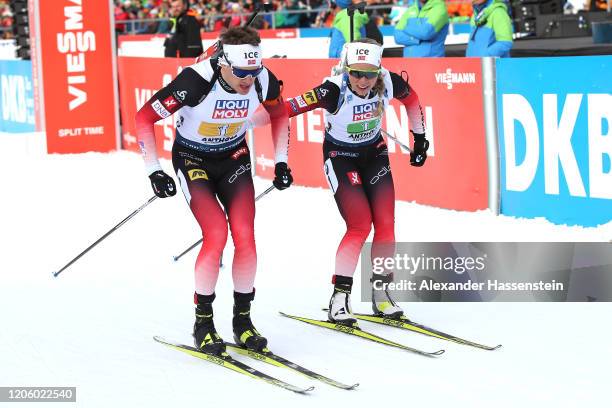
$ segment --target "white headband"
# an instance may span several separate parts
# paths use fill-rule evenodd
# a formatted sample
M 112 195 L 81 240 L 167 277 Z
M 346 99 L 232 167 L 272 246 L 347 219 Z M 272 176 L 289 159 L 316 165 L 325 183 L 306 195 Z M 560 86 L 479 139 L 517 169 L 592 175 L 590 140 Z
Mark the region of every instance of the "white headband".
M 350 65 L 358 63 L 364 63 L 373 65 L 379 67 L 381 66 L 383 47 L 373 44 L 357 42 L 347 44 L 346 55 L 346 64 Z
M 225 61 L 221 60 L 221 64 L 225 62 L 232 66 L 239 67 L 260 67 L 262 64 L 262 54 L 260 46 L 255 46 L 248 44 L 240 44 L 238 45 L 223 45 L 223 52 Z

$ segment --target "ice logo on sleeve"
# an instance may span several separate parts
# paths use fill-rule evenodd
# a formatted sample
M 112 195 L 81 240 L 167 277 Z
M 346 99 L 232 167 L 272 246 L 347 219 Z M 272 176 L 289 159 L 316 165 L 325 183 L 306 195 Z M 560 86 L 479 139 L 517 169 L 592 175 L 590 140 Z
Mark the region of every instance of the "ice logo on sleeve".
M 246 118 L 248 114 L 249 105 L 249 101 L 247 98 L 242 100 L 217 100 L 215 103 L 215 107 L 212 115 L 213 119 L 225 119 Z
M 376 113 L 377 109 L 378 102 L 370 102 L 370 103 L 359 105 L 355 105 L 353 108 L 353 121 L 359 121 L 366 120 L 374 118 Z

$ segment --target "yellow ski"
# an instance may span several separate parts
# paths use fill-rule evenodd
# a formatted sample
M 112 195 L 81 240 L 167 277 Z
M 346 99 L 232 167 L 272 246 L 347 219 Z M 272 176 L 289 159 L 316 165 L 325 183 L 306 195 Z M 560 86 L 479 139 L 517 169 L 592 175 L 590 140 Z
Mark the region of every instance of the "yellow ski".
M 312 386 L 306 389 L 297 387 L 283 381 L 270 376 L 232 358 L 227 352 L 220 355 L 214 355 L 205 353 L 193 347 L 173 342 L 167 341 L 160 337 L 154 335 L 153 339 L 158 342 L 176 350 L 183 352 L 190 355 L 210 362 L 252 378 L 264 381 L 271 384 L 297 393 L 304 394 L 314 389 Z
M 474 342 L 448 334 L 412 321 L 409 319 L 403 316 L 398 319 L 388 318 L 372 314 L 352 313 L 355 318 L 362 320 L 399 328 L 423 334 L 445 340 L 451 341 L 459 344 L 466 345 L 490 351 L 502 347 L 501 344 L 492 347 Z
M 443 354 L 445 350 L 440 350 L 433 352 L 428 352 L 417 349 L 389 340 L 383 338 L 367 331 L 362 330 L 356 323 L 351 326 L 335 323 L 328 321 L 318 320 L 302 317 L 286 314 L 282 312 L 278 312 L 283 316 L 317 326 L 359 337 L 381 344 L 397 348 L 430 357 L 437 356 Z
M 314 372 L 306 368 L 292 362 L 280 356 L 273 353 L 267 349 L 261 352 L 247 349 L 244 347 L 231 343 L 225 343 L 227 349 L 260 361 L 262 361 L 275 366 L 289 369 L 313 379 L 318 380 L 335 387 L 347 390 L 355 389 L 359 385 L 358 383 L 350 385 L 344 384 Z

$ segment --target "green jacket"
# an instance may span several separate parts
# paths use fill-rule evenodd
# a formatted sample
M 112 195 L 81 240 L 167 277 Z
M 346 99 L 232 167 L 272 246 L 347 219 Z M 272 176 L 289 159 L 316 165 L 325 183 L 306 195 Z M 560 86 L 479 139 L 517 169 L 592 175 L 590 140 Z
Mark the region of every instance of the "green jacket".
M 474 6 L 474 13 L 471 20 L 471 32 L 466 52 L 466 56 L 488 56 L 509 57 L 512 44 L 512 24 L 504 0 L 490 0 L 480 6 Z
M 449 17 L 444 0 L 429 0 L 422 5 L 420 4 L 419 0 L 415 0 L 402 16 L 395 28 L 394 33 L 395 42 L 405 46 L 404 52 L 404 56 L 409 57 L 445 57 L 444 43 L 448 32 Z
M 331 32 L 331 39 L 329 51 L 329 58 L 337 58 L 341 55 L 342 48 L 345 43 L 350 42 L 350 19 L 346 8 L 337 13 L 334 19 Z M 353 30 L 354 40 L 360 39 L 363 36 L 365 36 L 365 26 L 370 19 L 366 13 L 361 14 L 359 11 L 355 11 L 353 20 L 354 24 Z

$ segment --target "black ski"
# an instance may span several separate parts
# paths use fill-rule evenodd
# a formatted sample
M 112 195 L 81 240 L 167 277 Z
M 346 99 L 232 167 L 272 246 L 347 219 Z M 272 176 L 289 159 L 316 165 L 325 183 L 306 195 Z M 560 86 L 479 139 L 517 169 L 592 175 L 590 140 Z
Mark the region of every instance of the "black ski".
M 243 363 L 232 358 L 227 352 L 220 355 L 207 354 L 199 350 L 194 347 L 168 341 L 155 335 L 153 339 L 158 342 L 176 350 L 183 352 L 190 355 L 210 362 L 231 370 L 245 375 L 252 378 L 264 381 L 271 384 L 297 393 L 304 394 L 314 389 L 314 387 L 310 387 L 305 389 L 297 387 L 283 381 L 270 376 L 255 369 Z
M 328 321 L 318 320 L 291 315 L 280 312 L 282 316 L 301 321 L 313 325 L 344 333 L 369 340 L 381 344 L 386 345 L 430 357 L 437 356 L 444 353 L 444 350 L 440 350 L 433 352 L 428 352 L 417 349 L 389 340 L 383 338 L 375 334 L 360 329 L 357 323 L 351 326 L 335 323 Z
M 332 386 L 347 390 L 351 390 L 355 388 L 359 385 L 358 383 L 350 385 L 344 384 L 314 372 L 308 369 L 290 361 L 280 356 L 275 354 L 267 349 L 261 352 L 247 349 L 244 347 L 231 343 L 225 343 L 227 348 L 238 353 L 275 366 L 289 369 L 313 379 L 321 381 Z

